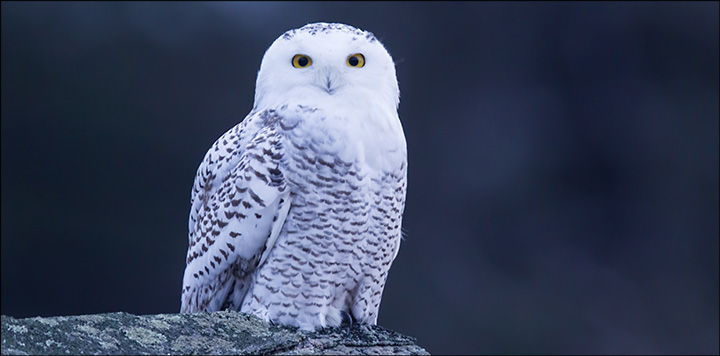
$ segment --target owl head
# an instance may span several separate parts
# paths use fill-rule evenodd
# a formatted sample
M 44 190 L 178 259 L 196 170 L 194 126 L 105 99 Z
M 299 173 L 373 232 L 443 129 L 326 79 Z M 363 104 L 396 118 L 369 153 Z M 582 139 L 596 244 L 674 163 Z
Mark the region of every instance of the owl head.
M 373 34 L 348 25 L 336 23 L 312 23 L 286 32 L 274 41 L 264 55 L 257 77 L 255 99 L 255 108 L 263 109 L 272 108 L 286 103 L 291 99 L 309 105 L 321 106 L 335 103 L 343 105 L 350 103 L 357 105 L 389 105 L 396 111 L 399 101 L 399 89 L 393 60 L 389 53 Z

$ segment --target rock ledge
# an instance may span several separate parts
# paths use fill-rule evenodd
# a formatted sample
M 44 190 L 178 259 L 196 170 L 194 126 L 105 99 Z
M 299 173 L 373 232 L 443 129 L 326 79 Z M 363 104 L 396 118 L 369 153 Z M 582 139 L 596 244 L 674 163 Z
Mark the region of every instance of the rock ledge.
M 2 315 L 1 320 L 2 342 L 0 350 L 3 355 L 56 354 L 259 354 L 373 354 L 428 355 L 427 351 L 416 345 L 414 339 L 378 326 L 356 325 L 352 327 L 326 329 L 318 332 L 308 332 L 289 327 L 271 325 L 251 315 L 229 311 L 210 313 L 142 315 L 138 316 L 122 312 L 79 316 L 42 317 L 18 319 Z

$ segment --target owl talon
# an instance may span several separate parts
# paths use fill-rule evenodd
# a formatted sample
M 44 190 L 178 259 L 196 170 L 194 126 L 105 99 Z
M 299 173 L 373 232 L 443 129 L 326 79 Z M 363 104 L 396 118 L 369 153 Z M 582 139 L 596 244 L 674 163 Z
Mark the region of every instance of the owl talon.
M 349 313 L 343 310 L 340 310 L 342 318 L 341 326 L 346 325 L 348 330 L 351 329 L 355 321 L 354 320 L 353 316 Z

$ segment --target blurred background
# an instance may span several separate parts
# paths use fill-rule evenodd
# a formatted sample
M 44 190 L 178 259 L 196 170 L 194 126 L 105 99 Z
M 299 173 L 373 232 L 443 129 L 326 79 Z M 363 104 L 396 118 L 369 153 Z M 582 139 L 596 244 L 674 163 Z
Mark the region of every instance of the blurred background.
M 529 353 L 718 354 L 719 325 L 719 111 L 718 2 L 600 3 L 395 2 L 87 3 L 2 2 L 1 314 L 17 317 L 70 315 L 123 311 L 136 314 L 178 313 L 186 248 L 190 193 L 196 169 L 212 142 L 246 116 L 252 106 L 256 73 L 265 50 L 284 31 L 318 21 L 347 23 L 374 33 L 395 58 L 401 91 L 400 113 L 409 146 L 409 185 L 403 225 L 407 235 L 388 277 L 378 324 L 414 337 L 431 353 Z

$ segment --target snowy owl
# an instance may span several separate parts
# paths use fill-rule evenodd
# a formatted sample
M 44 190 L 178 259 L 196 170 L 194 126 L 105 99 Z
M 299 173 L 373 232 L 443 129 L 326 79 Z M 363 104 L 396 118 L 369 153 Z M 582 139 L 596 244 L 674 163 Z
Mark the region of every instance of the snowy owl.
M 339 23 L 315 23 L 283 33 L 266 51 L 257 76 L 254 106 L 245 119 L 220 137 L 209 149 L 198 169 L 192 193 L 189 221 L 189 241 L 181 300 L 181 312 L 213 311 L 227 309 L 250 313 L 273 323 L 295 326 L 308 330 L 341 325 L 342 320 L 376 325 L 382 294 L 391 264 L 397 255 L 401 239 L 401 225 L 406 193 L 407 151 L 403 129 L 398 116 L 399 90 L 393 60 L 382 44 L 369 32 Z

